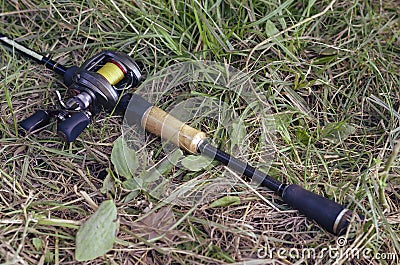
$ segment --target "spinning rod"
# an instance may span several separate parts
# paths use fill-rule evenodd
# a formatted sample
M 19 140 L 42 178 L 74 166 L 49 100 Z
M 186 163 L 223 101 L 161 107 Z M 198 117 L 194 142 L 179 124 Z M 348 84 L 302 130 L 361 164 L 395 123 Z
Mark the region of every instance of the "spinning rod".
M 58 92 L 60 106 L 52 110 L 40 110 L 19 123 L 20 127 L 27 132 L 38 130 L 49 124 L 50 119 L 54 118 L 58 120 L 57 132 L 66 142 L 73 142 L 89 124 L 93 114 L 104 110 L 109 112 L 115 109 L 119 114 L 124 114 L 129 125 L 136 124 L 142 126 L 145 130 L 171 142 L 190 153 L 207 156 L 225 165 L 231 169 L 243 175 L 245 179 L 254 181 L 278 194 L 286 204 L 302 213 L 307 217 L 313 220 L 326 230 L 336 235 L 340 235 L 346 232 L 351 221 L 362 218 L 343 206 L 329 199 L 304 189 L 297 184 L 284 184 L 265 173 L 221 150 L 212 145 L 204 132 L 191 127 L 159 108 L 153 105 L 137 94 L 127 93 L 128 89 L 138 86 L 142 78 L 139 68 L 132 58 L 122 53 L 111 51 L 104 51 L 87 60 L 81 67 L 73 66 L 68 68 L 19 44 L 0 33 L 0 42 L 9 48 L 47 67 L 63 77 L 65 84 L 68 88 L 70 96 L 64 103 Z

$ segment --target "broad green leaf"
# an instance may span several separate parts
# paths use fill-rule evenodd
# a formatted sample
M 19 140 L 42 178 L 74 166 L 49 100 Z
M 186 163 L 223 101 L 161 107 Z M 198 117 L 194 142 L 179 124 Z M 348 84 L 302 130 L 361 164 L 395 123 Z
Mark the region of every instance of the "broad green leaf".
M 34 246 L 36 251 L 40 251 L 42 247 L 42 243 L 43 244 L 41 239 L 39 238 L 34 238 L 32 239 L 32 243 Z
M 107 175 L 103 182 L 102 188 L 100 188 L 100 192 L 104 194 L 108 193 L 106 192 L 111 192 L 113 195 L 115 192 L 115 186 L 114 188 L 115 183 L 111 175 L 109 174 L 107 174 Z
M 189 155 L 187 156 L 181 160 L 181 164 L 186 168 L 189 170 L 194 171 L 198 171 L 204 168 L 209 165 L 212 161 L 212 159 L 204 156 L 194 155 Z
M 332 122 L 327 125 L 322 129 L 320 134 L 321 138 L 322 138 L 331 142 L 335 144 L 339 143 L 347 138 L 356 131 L 355 127 L 351 125 L 346 122 Z
M 162 175 L 167 173 L 171 171 L 178 162 L 181 157 L 183 156 L 183 152 L 179 149 L 177 149 L 172 152 L 165 158 L 154 168 L 149 171 L 145 172 L 141 177 L 142 177 L 144 182 L 151 183 L 155 182 L 162 177 Z
M 79 229 L 76 236 L 76 243 L 75 258 L 79 261 L 86 261 L 91 260 L 103 255 L 112 249 L 115 240 L 116 232 L 118 227 L 117 216 L 117 208 L 112 200 L 107 200 L 102 203 L 96 211 Z
M 53 264 L 54 262 L 54 255 L 55 257 L 54 253 L 48 250 L 47 250 L 45 254 L 45 256 L 44 260 L 46 264 Z
M 167 179 L 163 178 L 163 174 L 166 174 L 172 170 L 179 160 L 183 155 L 183 152 L 179 149 L 172 152 L 166 157 L 158 164 L 150 170 L 142 171 L 139 176 L 135 177 L 125 180 L 122 184 L 124 188 L 131 191 L 124 199 L 124 202 L 128 202 L 132 200 L 142 191 L 149 192 L 153 196 L 157 197 L 156 193 L 154 189 L 159 185 L 162 185 L 163 181 Z M 164 186 L 161 188 L 164 189 Z
M 123 201 L 124 203 L 128 203 L 135 199 L 139 194 L 140 192 L 140 190 L 136 190 L 132 191 L 126 195 Z
M 275 121 L 277 127 L 282 127 L 286 128 L 291 124 L 293 117 L 293 113 L 285 112 L 277 114 L 274 115 Z
M 239 204 L 240 202 L 240 198 L 237 196 L 227 196 L 220 198 L 216 200 L 209 205 L 210 208 L 221 207 L 225 207 L 231 205 Z
M 125 189 L 133 191 L 135 190 L 139 190 L 143 188 L 143 179 L 135 177 L 130 179 L 129 179 L 123 182 L 122 184 Z
M 114 143 L 111 155 L 111 161 L 118 175 L 122 176 L 126 178 L 131 178 L 134 173 L 138 167 L 138 160 L 136 154 L 136 152 L 128 147 L 123 137 L 119 137 Z
M 268 20 L 265 24 L 265 28 L 266 34 L 270 37 L 278 33 L 279 31 L 276 27 L 274 23 L 272 21 Z M 282 38 L 280 35 L 279 38 Z
M 310 135 L 308 133 L 306 129 L 302 128 L 298 128 L 297 130 L 296 128 L 296 136 L 299 142 L 300 142 L 305 145 L 307 145 L 308 144 L 310 139 Z

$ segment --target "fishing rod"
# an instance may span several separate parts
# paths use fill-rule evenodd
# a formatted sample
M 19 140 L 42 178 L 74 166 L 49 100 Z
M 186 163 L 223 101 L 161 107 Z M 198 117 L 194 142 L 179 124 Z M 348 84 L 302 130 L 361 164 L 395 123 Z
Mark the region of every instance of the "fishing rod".
M 18 124 L 26 131 L 32 132 L 46 126 L 51 118 L 55 118 L 59 121 L 57 129 L 59 135 L 67 142 L 73 142 L 89 124 L 93 114 L 104 110 L 109 112 L 115 109 L 121 114 L 125 114 L 126 122 L 130 125 L 136 124 L 142 126 L 145 130 L 171 142 L 187 152 L 206 156 L 221 163 L 231 169 L 243 175 L 246 180 L 252 180 L 273 191 L 289 206 L 296 209 L 331 233 L 338 235 L 345 233 L 351 221 L 362 217 L 334 201 L 312 192 L 304 189 L 296 184 L 284 184 L 265 173 L 221 150 L 211 144 L 205 133 L 187 125 L 161 109 L 153 105 L 137 94 L 127 93 L 128 89 L 138 86 L 142 78 L 137 64 L 127 55 L 112 51 L 104 51 L 87 60 L 81 67 L 72 66 L 68 68 L 21 45 L 0 33 L 0 42 L 52 70 L 64 78 L 64 83 L 72 95 L 64 103 L 59 95 L 60 107 L 50 111 L 40 110 Z

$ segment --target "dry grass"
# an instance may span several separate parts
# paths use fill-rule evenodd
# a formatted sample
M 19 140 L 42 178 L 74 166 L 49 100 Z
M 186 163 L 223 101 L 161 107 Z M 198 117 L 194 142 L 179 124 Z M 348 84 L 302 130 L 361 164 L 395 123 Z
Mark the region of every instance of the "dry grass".
M 400 173 L 397 155 L 392 153 L 399 135 L 400 91 L 400 51 L 398 2 L 333 2 L 332 8 L 325 9 L 332 2 L 264 1 L 223 1 L 216 4 L 207 1 L 165 2 L 157 0 L 147 2 L 125 1 L 16 1 L 6 0 L 1 2 L 0 21 L 1 32 L 68 65 L 80 64 L 90 56 L 105 48 L 116 49 L 130 54 L 140 63 L 147 76 L 175 62 L 191 59 L 205 59 L 225 62 L 239 69 L 247 69 L 257 73 L 256 98 L 272 104 L 274 113 L 278 114 L 276 154 L 270 173 L 280 180 L 303 185 L 308 189 L 331 198 L 366 216 L 367 222 L 363 227 L 355 227 L 346 235 L 347 243 L 343 249 L 370 249 L 373 256 L 385 253 L 400 253 L 399 230 Z M 54 90 L 66 91 L 62 83 L 52 72 L 0 47 L 0 262 L 7 264 L 74 264 L 75 235 L 78 227 L 94 210 L 94 206 L 111 197 L 117 205 L 121 225 L 113 251 L 87 264 L 220 264 L 224 263 L 275 264 L 398 264 L 400 258 L 384 259 L 333 257 L 321 249 L 337 246 L 336 238 L 285 205 L 271 191 L 259 190 L 262 197 L 243 187 L 231 192 L 241 199 L 241 204 L 219 208 L 209 208 L 207 204 L 193 207 L 171 207 L 174 225 L 157 240 L 139 236 L 138 227 L 146 232 L 146 216 L 157 216 L 164 205 L 143 193 L 130 202 L 124 202 L 129 192 L 117 178 L 112 184 L 112 192 L 101 192 L 108 169 L 113 169 L 110 159 L 113 142 L 121 133 L 120 118 L 100 115 L 75 143 L 65 144 L 60 141 L 51 126 L 37 134 L 27 137 L 17 136 L 16 123 L 37 109 L 51 107 L 56 101 Z M 355 131 L 340 140 L 337 135 L 338 129 L 327 131 L 328 125 L 334 123 L 350 125 Z M 296 257 L 296 251 L 313 249 L 322 256 Z M 191 173 L 172 169 L 166 174 L 196 176 L 205 172 Z M 154 139 L 154 163 L 163 158 Z M 213 140 L 220 142 L 229 141 L 223 134 Z M 223 99 L 223 92 L 215 91 L 211 96 Z M 221 174 L 223 167 L 216 167 L 214 174 Z M 269 254 L 261 259 L 263 249 Z M 282 255 L 281 249 L 292 252 Z

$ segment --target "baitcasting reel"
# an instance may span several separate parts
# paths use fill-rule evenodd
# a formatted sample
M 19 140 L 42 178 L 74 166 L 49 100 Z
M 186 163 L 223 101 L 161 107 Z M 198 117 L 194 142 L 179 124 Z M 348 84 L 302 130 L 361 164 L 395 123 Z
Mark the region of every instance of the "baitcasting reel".
M 59 102 L 61 107 L 53 110 L 39 110 L 18 124 L 26 131 L 31 132 L 44 127 L 49 124 L 52 118 L 58 119 L 57 132 L 65 141 L 70 142 L 74 141 L 90 123 L 91 116 L 103 109 L 109 112 L 116 108 L 119 101 L 122 95 L 126 90 L 137 86 L 140 82 L 142 77 L 138 65 L 128 56 L 119 52 L 109 51 L 104 51 L 87 60 L 81 67 L 74 66 L 67 69 L 64 74 L 64 82 L 68 89 L 69 98 L 65 101 L 62 100 L 60 95 L 57 90 Z M 129 96 L 129 94 L 124 95 Z

